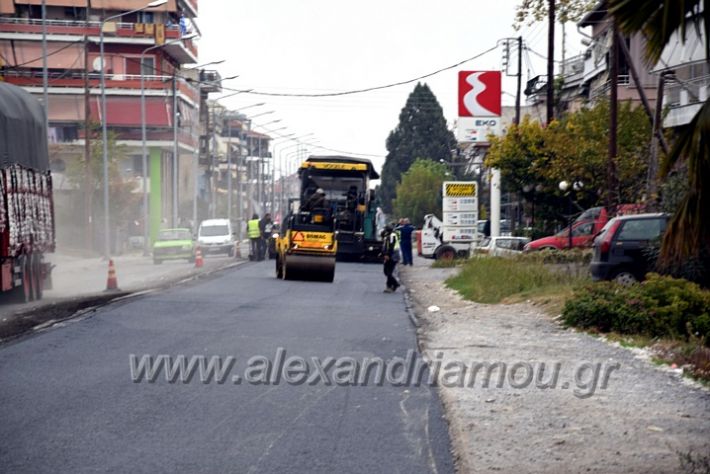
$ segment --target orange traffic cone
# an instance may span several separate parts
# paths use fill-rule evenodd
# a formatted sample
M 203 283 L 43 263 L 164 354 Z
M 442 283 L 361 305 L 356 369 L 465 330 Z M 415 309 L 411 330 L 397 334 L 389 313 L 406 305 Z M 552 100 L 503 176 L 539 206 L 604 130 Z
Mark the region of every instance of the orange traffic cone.
M 115 291 L 119 290 L 117 280 L 116 272 L 114 263 L 112 259 L 109 259 L 108 274 L 106 287 L 106 291 Z
M 204 263 L 201 250 L 198 246 L 195 252 L 195 268 L 198 268 L 203 267 Z

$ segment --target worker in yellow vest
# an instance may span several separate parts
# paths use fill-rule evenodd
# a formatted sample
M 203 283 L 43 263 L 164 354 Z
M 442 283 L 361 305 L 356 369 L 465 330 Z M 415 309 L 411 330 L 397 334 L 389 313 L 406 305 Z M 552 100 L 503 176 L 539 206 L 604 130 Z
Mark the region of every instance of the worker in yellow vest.
M 250 251 L 249 260 L 257 260 L 259 259 L 261 244 L 260 246 L 261 236 L 261 232 L 259 224 L 259 217 L 256 213 L 252 215 L 252 219 L 247 222 L 247 229 L 248 237 L 250 240 Z

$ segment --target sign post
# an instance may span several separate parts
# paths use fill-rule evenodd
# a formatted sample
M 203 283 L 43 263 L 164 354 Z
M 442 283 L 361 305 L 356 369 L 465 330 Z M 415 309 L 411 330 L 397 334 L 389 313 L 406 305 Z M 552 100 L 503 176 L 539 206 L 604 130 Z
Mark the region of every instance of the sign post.
M 478 184 L 474 181 L 447 181 L 442 184 L 443 206 L 443 241 L 452 243 L 461 242 L 472 242 L 476 241 L 477 233 L 478 211 Z

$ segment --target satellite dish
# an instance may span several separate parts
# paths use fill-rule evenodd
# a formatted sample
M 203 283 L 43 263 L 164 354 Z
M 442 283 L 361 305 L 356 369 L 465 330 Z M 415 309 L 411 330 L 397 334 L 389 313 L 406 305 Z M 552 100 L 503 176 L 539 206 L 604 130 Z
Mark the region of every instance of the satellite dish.
M 93 62 L 92 65 L 94 71 L 100 71 L 103 69 L 102 64 L 102 59 L 99 55 L 99 57 L 96 57 Z

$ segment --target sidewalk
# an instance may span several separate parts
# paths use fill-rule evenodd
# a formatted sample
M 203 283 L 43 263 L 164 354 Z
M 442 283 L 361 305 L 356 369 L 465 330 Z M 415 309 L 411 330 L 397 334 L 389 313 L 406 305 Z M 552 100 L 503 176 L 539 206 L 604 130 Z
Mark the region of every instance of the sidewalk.
M 710 452 L 710 391 L 682 377 L 675 370 L 655 366 L 644 352 L 625 349 L 585 334 L 565 329 L 533 305 L 482 305 L 465 300 L 442 284 L 456 269 L 430 269 L 431 261 L 417 259 L 414 266 L 400 272 L 413 303 L 417 319 L 420 348 L 429 360 L 442 360 L 439 376 L 441 397 L 444 404 L 459 472 L 558 472 L 643 473 L 680 471 L 679 454 L 690 451 L 707 457 Z M 561 365 L 558 383 L 552 388 L 538 388 L 539 371 L 527 385 L 525 366 L 539 367 L 543 361 L 548 368 L 541 379 L 549 383 L 555 362 Z M 450 377 L 446 387 L 442 386 L 442 375 L 454 373 L 456 364 L 464 365 L 464 383 Z M 602 376 L 594 383 L 594 366 L 608 373 L 608 385 L 603 389 Z M 504 363 L 508 373 L 499 363 L 486 385 L 484 376 L 495 362 Z M 471 377 L 474 365 L 481 369 Z M 501 385 L 499 377 L 501 371 L 505 374 Z

